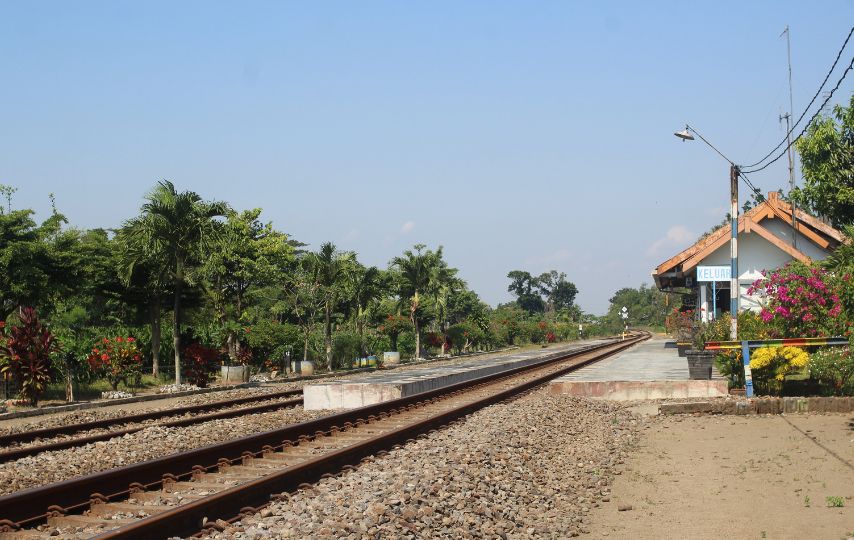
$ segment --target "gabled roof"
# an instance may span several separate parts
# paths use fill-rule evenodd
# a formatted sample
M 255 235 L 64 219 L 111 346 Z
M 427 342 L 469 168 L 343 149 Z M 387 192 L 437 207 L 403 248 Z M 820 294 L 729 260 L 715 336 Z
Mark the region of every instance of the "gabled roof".
M 659 289 L 668 287 L 672 277 L 680 281 L 694 269 L 706 257 L 730 241 L 731 227 L 723 226 L 673 257 L 662 263 L 651 273 Z M 780 199 L 777 192 L 770 192 L 767 199 L 738 218 L 738 232 L 754 232 L 794 258 L 808 263 L 811 259 L 800 250 L 794 248 L 761 225 L 762 220 L 776 217 L 792 228 L 792 205 Z M 814 217 L 800 210 L 795 210 L 796 232 L 824 250 L 832 251 L 843 242 L 843 235 L 837 230 Z

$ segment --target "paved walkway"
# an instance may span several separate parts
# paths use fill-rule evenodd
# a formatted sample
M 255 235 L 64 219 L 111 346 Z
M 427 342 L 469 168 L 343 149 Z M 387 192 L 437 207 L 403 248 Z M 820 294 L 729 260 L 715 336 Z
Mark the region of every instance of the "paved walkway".
M 657 336 L 614 356 L 566 375 L 561 379 L 576 381 L 642 381 L 685 380 L 689 378 L 688 367 L 686 358 L 678 356 L 675 346 L 668 348 L 667 343 L 673 341 Z M 713 378 L 720 378 L 719 373 L 713 367 Z
M 687 359 L 679 356 L 675 344 L 668 347 L 668 340 L 661 336 L 655 336 L 612 357 L 585 367 L 556 379 L 549 384 L 550 392 L 616 400 L 639 400 L 708 397 L 727 396 L 727 382 L 713 367 L 711 380 L 690 380 Z

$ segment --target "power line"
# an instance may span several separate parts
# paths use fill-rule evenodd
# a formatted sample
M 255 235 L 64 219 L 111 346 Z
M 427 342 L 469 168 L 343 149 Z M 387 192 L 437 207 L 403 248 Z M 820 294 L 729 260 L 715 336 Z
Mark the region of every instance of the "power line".
M 786 143 L 787 139 L 796 128 L 809 110 L 821 92 L 824 86 L 833 72 L 841 56 L 849 41 L 854 33 L 854 25 L 849 32 L 837 55 L 831 67 L 815 94 L 798 119 L 791 127 L 782 141 L 760 160 L 752 164 L 744 166 L 748 168 L 754 167 L 760 164 L 777 151 L 782 145 Z
M 806 132 L 809 127 L 813 122 L 821 113 L 823 109 L 828 103 L 847 75 L 854 67 L 854 56 L 834 88 L 829 93 L 819 109 L 813 115 L 804 127 L 798 136 L 793 139 L 785 149 L 772 160 L 761 167 L 755 169 L 744 171 L 748 173 L 753 173 L 761 171 L 777 161 L 788 152 L 789 148 L 799 140 Z M 764 159 L 753 165 L 746 166 L 746 168 L 752 167 L 762 162 Z M 780 144 L 772 152 L 777 150 Z

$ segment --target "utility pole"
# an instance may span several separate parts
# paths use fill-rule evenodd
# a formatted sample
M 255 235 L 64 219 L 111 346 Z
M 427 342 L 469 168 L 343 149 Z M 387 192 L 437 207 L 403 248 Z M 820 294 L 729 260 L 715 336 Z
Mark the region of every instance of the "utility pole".
M 731 321 L 730 330 L 730 339 L 734 341 L 738 340 L 738 324 L 737 320 L 740 291 L 738 280 L 738 243 L 737 239 L 738 231 L 738 189 L 739 169 L 737 165 L 731 164 L 730 171 L 731 203 L 731 208 L 730 212 L 731 220 L 731 257 L 730 304 Z
M 785 115 L 781 115 L 780 121 L 785 117 L 786 121 L 787 139 L 787 156 L 788 160 L 790 197 L 795 187 L 795 175 L 794 171 L 795 161 L 795 150 L 792 145 L 790 124 L 792 115 L 794 111 L 793 106 L 792 74 L 791 61 L 790 32 L 788 24 L 782 34 L 786 34 L 787 44 L 788 78 L 789 83 L 790 105 L 789 112 Z M 792 247 L 797 249 L 797 230 L 796 207 L 794 200 L 791 201 L 792 211 Z

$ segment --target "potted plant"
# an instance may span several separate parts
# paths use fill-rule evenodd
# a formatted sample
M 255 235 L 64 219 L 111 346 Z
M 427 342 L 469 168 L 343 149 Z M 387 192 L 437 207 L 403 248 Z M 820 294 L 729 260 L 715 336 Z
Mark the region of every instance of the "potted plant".
M 680 357 L 685 357 L 687 352 L 691 347 L 692 338 L 694 330 L 694 321 L 695 311 L 690 309 L 686 310 L 681 310 L 677 308 L 672 311 L 667 317 L 665 321 L 665 325 L 668 331 L 675 337 L 678 353 Z
M 686 351 L 685 355 L 687 359 L 689 372 L 689 379 L 694 380 L 711 380 L 712 368 L 715 356 L 715 351 L 708 351 L 704 349 L 705 339 L 705 325 L 699 322 L 694 328 L 691 344 L 692 348 Z

